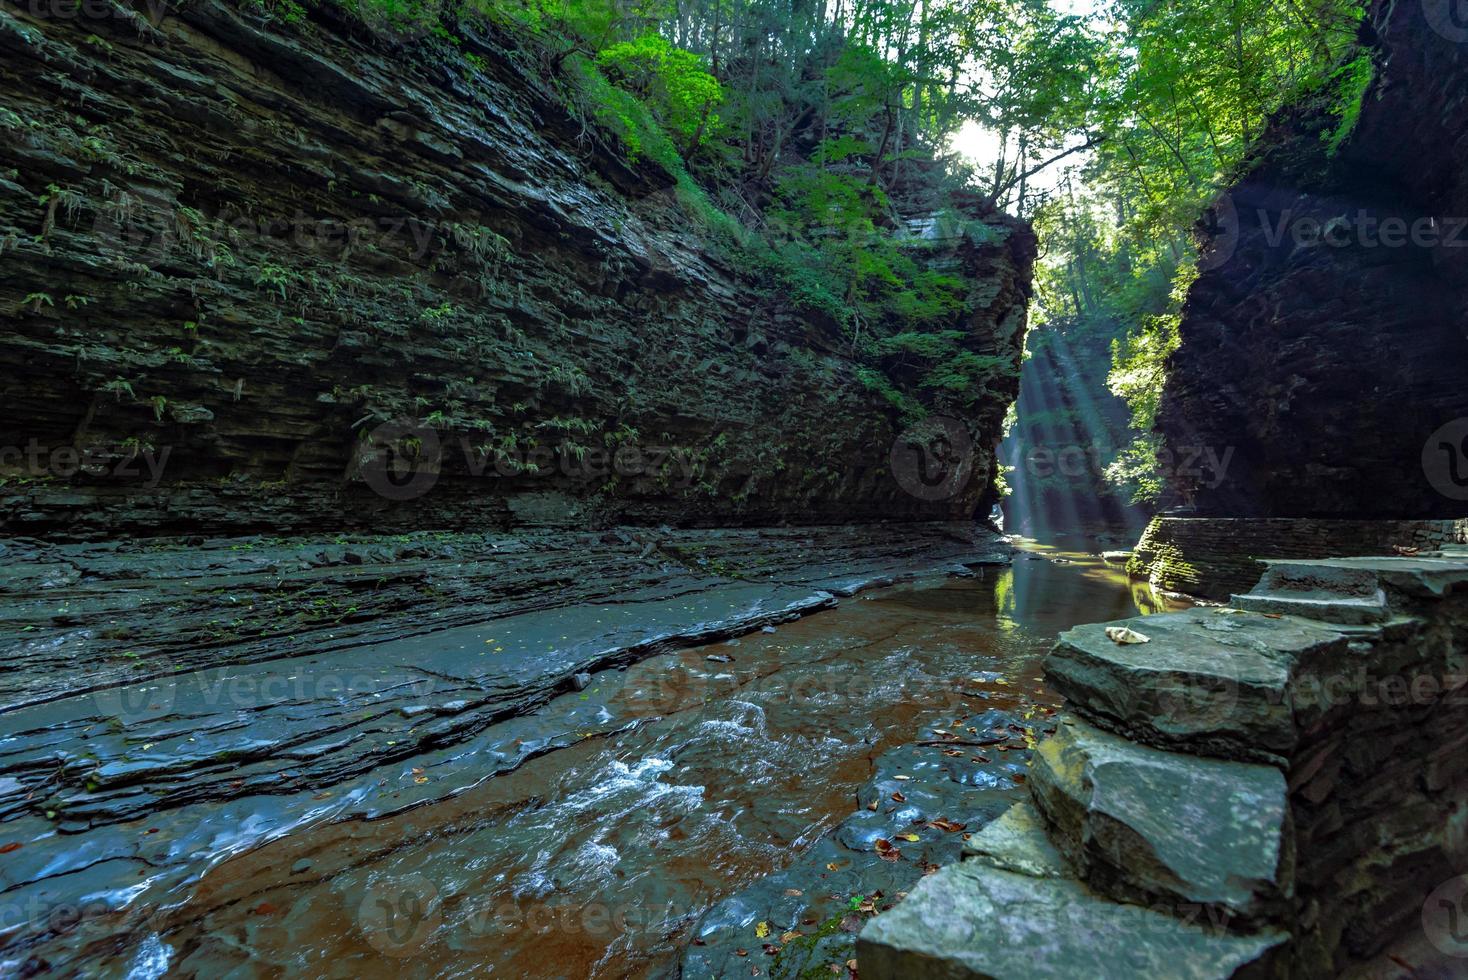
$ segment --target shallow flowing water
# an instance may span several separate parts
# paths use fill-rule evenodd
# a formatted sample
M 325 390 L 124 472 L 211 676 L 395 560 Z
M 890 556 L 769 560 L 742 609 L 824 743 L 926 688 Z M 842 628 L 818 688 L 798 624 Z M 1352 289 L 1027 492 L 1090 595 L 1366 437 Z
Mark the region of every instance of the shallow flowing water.
M 1012 566 L 982 569 L 973 577 L 912 582 L 846 600 L 836 609 L 735 641 L 655 656 L 628 669 L 596 675 L 585 692 L 565 695 L 545 709 L 587 737 L 454 797 L 374 821 L 348 821 L 307 829 L 216 866 L 180 905 L 155 918 L 158 926 L 129 964 L 136 974 L 222 975 L 439 976 L 491 975 L 553 977 L 659 975 L 674 971 L 701 917 L 714 904 L 796 859 L 857 808 L 856 793 L 883 752 L 913 740 L 919 728 L 979 710 L 1055 703 L 1039 679 L 1039 663 L 1058 632 L 1077 624 L 1153 612 L 1157 601 L 1095 557 L 1031 544 Z M 409 770 L 415 783 L 435 775 Z

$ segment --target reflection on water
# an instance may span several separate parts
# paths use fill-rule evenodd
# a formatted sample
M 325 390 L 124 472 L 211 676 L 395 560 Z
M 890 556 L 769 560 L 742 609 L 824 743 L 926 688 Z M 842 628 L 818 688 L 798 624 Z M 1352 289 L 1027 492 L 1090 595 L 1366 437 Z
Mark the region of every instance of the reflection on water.
M 161 953 L 181 975 L 300 973 L 319 976 L 658 976 L 672 971 L 696 921 L 715 902 L 788 863 L 855 809 L 854 792 L 870 775 L 873 759 L 928 725 L 984 707 L 1055 702 L 1038 678 L 1040 660 L 1058 632 L 1078 623 L 1136 615 L 1140 608 L 1122 572 L 1083 552 L 1034 547 L 1008 567 L 983 569 L 973 578 L 917 582 L 855 597 L 826 613 L 743 639 L 649 659 L 627 670 L 598 674 L 586 692 L 564 696 L 545 710 L 585 719 L 588 703 L 608 725 L 638 724 L 615 735 L 594 734 L 461 795 L 381 820 L 344 822 L 303 831 L 218 866 L 167 918 Z

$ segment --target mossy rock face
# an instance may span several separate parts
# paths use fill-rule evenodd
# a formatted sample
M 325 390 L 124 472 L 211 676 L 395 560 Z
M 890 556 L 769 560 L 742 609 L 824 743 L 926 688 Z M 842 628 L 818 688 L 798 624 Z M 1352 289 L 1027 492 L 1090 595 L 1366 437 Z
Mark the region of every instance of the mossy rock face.
M 6 265 L 0 308 L 9 319 L 0 353 L 27 366 L 0 444 L 37 444 L 45 459 L 25 472 L 0 473 L 0 522 L 29 533 L 212 530 L 230 533 L 348 527 L 385 531 L 427 526 L 602 525 L 613 522 L 754 524 L 972 517 L 991 495 L 992 447 L 1016 385 L 1034 247 L 1028 229 L 997 214 L 967 222 L 967 234 L 900 251 L 919 269 L 956 277 L 960 301 L 940 327 L 955 334 L 954 352 L 997 356 L 976 398 L 955 408 L 975 447 L 971 480 L 949 499 L 920 500 L 888 473 L 888 455 L 909 415 L 933 410 L 937 397 L 915 373 L 874 392 L 857 379 L 862 356 L 839 327 L 738 255 L 661 168 L 615 153 L 609 133 L 580 125 L 554 86 L 524 68 L 525 51 L 492 29 L 463 29 L 458 52 L 431 44 L 391 51 L 312 16 L 287 24 L 212 0 L 169 11 L 158 29 L 170 43 L 140 42 L 109 21 L 107 46 L 91 43 L 88 24 L 62 18 L 31 23 L 1 12 L 0 248 Z M 378 495 L 366 475 L 382 455 L 401 451 L 405 465 L 433 476 L 422 493 Z M 99 467 L 57 473 L 48 455 L 61 446 L 100 452 Z M 384 424 L 432 431 L 395 444 L 380 438 Z M 62 87 L 35 84 L 38 74 L 83 80 Z

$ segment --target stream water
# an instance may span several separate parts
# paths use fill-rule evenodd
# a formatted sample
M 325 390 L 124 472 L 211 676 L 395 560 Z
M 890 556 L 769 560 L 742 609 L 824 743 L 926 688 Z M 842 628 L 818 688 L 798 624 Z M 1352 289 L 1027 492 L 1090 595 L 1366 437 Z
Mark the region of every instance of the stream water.
M 1053 706 L 1038 666 L 1057 633 L 1075 624 L 1156 611 L 1156 599 L 1092 555 L 1029 543 L 1012 566 L 981 569 L 974 577 L 918 581 L 860 595 L 824 613 L 739 640 L 657 656 L 628 669 L 596 675 L 585 692 L 565 695 L 547 708 L 574 725 L 596 718 L 599 732 L 453 797 L 375 821 L 345 821 L 298 832 L 212 868 L 179 906 L 167 910 L 130 964 L 135 975 L 446 976 L 608 977 L 675 973 L 690 943 L 703 944 L 700 922 L 716 904 L 797 861 L 852 814 L 880 756 L 914 740 L 919 730 L 979 710 Z

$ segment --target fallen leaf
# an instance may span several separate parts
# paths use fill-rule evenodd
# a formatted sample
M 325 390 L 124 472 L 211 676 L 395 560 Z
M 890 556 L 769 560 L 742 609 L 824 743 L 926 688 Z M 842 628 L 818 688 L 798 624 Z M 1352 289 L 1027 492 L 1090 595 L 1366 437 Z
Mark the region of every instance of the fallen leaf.
M 748 957 L 748 951 L 744 949 L 734 949 L 734 955 L 742 957 Z
M 897 834 L 898 838 L 910 842 L 918 842 L 920 839 L 919 835 L 910 833 Z
M 1125 627 L 1111 626 L 1105 628 L 1105 634 L 1112 642 L 1122 645 L 1142 644 L 1150 642 L 1150 637 Z
M 757 937 L 762 939 L 769 936 L 771 930 L 768 921 L 762 921 L 756 924 L 755 931 Z
M 22 847 L 22 843 L 18 842 L 10 842 L 0 846 L 0 854 L 10 853 Z
M 878 808 L 878 804 L 875 800 L 867 805 L 866 809 L 870 811 L 876 811 Z
M 906 775 L 895 775 L 893 779 L 900 781 L 907 781 L 911 779 L 911 777 Z
M 875 851 L 880 858 L 885 861 L 894 862 L 898 861 L 900 857 L 900 850 L 896 847 L 888 840 L 884 838 L 877 838 L 874 843 Z
M 423 784 L 428 783 L 429 779 L 427 776 L 423 776 L 415 776 L 414 779 L 415 784 Z
M 803 893 L 802 889 L 792 888 L 786 888 L 783 894 L 788 897 L 801 897 Z
M 928 826 L 933 828 L 947 832 L 960 832 L 966 829 L 966 824 L 960 824 L 942 817 L 929 821 Z
M 781 943 L 788 943 L 801 937 L 802 933 L 795 931 L 787 931 L 781 935 L 780 939 Z
M 947 757 L 960 757 L 964 754 L 961 750 L 951 749 L 946 749 L 941 753 Z
M 891 795 L 891 799 L 897 802 L 906 802 L 906 797 L 899 791 L 894 791 Z

